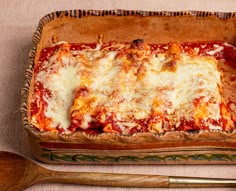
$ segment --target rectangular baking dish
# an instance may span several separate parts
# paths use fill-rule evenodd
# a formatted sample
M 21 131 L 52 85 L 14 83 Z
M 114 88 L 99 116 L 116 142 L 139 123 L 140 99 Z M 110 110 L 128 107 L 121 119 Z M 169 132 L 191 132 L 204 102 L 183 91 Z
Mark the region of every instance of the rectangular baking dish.
M 73 43 L 79 43 L 96 42 L 98 34 L 104 34 L 104 42 L 113 41 L 129 42 L 135 39 L 143 39 L 148 43 L 166 43 L 175 41 L 182 42 L 207 41 L 224 41 L 236 45 L 236 13 L 219 13 L 195 11 L 173 12 L 151 12 L 145 11 L 111 10 L 100 11 L 90 10 L 71 10 L 69 11 L 59 11 L 51 13 L 43 17 L 40 21 L 37 29 L 33 37 L 34 46 L 30 52 L 29 57 L 29 65 L 25 74 L 25 84 L 22 90 L 22 99 L 21 110 L 24 127 L 28 134 L 29 142 L 32 151 L 35 158 L 45 163 L 68 164 L 236 164 L 236 132 L 229 133 L 216 131 L 210 132 L 203 131 L 197 132 L 172 132 L 161 134 L 142 133 L 130 136 L 119 135 L 110 133 L 105 133 L 100 135 L 94 136 L 79 132 L 76 132 L 70 135 L 65 135 L 49 132 L 40 132 L 31 126 L 29 120 L 29 104 L 34 64 L 39 57 L 40 51 L 45 47 L 49 46 L 55 38 L 59 41 L 65 41 Z

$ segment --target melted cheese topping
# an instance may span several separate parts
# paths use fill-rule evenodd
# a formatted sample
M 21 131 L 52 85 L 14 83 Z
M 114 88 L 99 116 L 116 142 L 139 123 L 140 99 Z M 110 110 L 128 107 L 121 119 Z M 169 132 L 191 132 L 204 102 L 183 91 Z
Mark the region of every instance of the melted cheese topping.
M 47 110 L 45 112 L 45 116 L 51 119 L 52 119 L 52 127 L 56 127 L 59 126 L 68 128 L 70 124 L 69 117 L 69 112 L 72 100 L 73 100 L 73 92 L 75 89 L 79 84 L 79 76 L 76 75 L 77 72 L 75 67 L 73 66 L 67 66 L 59 69 L 56 75 L 49 75 L 49 77 L 45 71 L 40 72 L 38 76 L 37 77 L 38 81 L 42 83 L 46 89 L 49 89 L 52 93 L 53 97 L 48 97 L 44 96 L 44 98 L 48 104 Z
M 148 46 L 139 45 L 135 47 L 125 44 L 118 44 L 116 50 L 110 50 L 102 49 L 100 45 L 93 49 L 86 49 L 78 51 L 68 51 L 68 44 L 63 42 L 61 48 L 47 61 L 45 61 L 43 68 L 35 77 L 35 83 L 39 83 L 43 84 L 44 88 L 51 92 L 51 97 L 43 96 L 48 106 L 44 112 L 45 116 L 51 120 L 51 129 L 60 128 L 67 132 L 69 127 L 73 127 L 83 129 L 88 129 L 95 126 L 95 128 L 102 128 L 104 132 L 116 132 L 124 134 L 128 134 L 132 128 L 140 129 L 146 126 L 149 132 L 153 132 L 160 133 L 172 130 L 178 130 L 189 122 L 193 121 L 193 129 L 203 129 L 207 127 L 209 129 L 222 129 L 222 117 L 221 105 L 224 104 L 220 93 L 221 79 L 221 75 L 217 68 L 217 60 L 209 56 L 199 56 L 182 52 L 181 47 L 177 44 L 170 45 L 165 53 L 151 52 Z M 215 50 L 211 50 L 207 54 L 211 55 L 217 52 L 222 48 L 217 46 Z M 232 122 L 227 118 L 227 128 L 232 128 Z M 40 122 L 38 121 L 38 127 L 40 130 Z

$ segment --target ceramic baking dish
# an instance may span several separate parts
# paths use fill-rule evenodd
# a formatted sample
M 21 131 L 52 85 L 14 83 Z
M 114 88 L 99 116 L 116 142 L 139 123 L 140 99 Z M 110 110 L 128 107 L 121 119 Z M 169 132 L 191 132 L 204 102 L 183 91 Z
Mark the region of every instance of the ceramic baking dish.
M 129 42 L 133 40 L 142 38 L 146 43 L 166 43 L 174 41 L 182 42 L 205 41 L 224 41 L 236 45 L 236 13 L 220 13 L 193 11 L 177 12 L 153 12 L 139 11 L 117 10 L 102 11 L 88 10 L 71 10 L 69 11 L 59 11 L 51 13 L 43 17 L 40 21 L 37 29 L 33 37 L 34 46 L 29 55 L 29 65 L 25 74 L 26 79 L 25 84 L 22 90 L 22 105 L 21 109 L 24 128 L 28 132 L 29 142 L 33 153 L 36 159 L 46 163 L 71 164 L 236 164 L 236 132 L 231 133 L 215 131 L 211 132 L 204 131 L 192 132 L 171 132 L 163 134 L 139 133 L 131 136 L 119 135 L 110 133 L 106 133 L 98 135 L 90 135 L 80 132 L 76 132 L 70 135 L 66 135 L 49 132 L 41 132 L 32 127 L 29 121 L 29 104 L 34 63 L 39 57 L 39 52 L 45 47 L 49 46 L 55 38 L 59 41 L 64 41 L 78 43 L 95 42 L 98 34 L 104 34 L 104 41 L 114 41 Z

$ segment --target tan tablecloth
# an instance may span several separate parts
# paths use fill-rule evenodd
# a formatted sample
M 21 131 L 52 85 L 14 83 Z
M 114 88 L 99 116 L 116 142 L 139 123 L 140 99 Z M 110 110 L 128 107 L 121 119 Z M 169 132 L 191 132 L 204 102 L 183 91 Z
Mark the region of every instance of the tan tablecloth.
M 24 79 L 24 70 L 27 63 L 28 53 L 32 45 L 31 39 L 40 18 L 50 12 L 58 10 L 77 9 L 125 9 L 142 10 L 159 11 L 164 10 L 169 11 L 192 10 L 215 11 L 221 11 L 225 12 L 236 11 L 236 0 L 162 0 L 132 0 L 128 1 L 122 0 L 104 0 L 100 1 L 92 0 L 75 0 L 71 1 L 63 0 L 40 1 L 34 0 L 0 0 L 0 68 L 0 112 L 0 150 L 4 150 L 16 152 L 32 158 L 29 148 L 26 136 L 23 130 L 19 111 L 21 95 L 21 89 Z M 57 170 L 74 171 L 89 171 L 127 173 L 135 173 L 156 174 L 171 175 L 194 176 L 203 176 L 229 178 L 236 178 L 236 165 L 223 165 L 219 166 L 201 165 L 187 166 L 181 165 L 176 166 L 164 165 L 141 165 L 137 166 L 133 165 L 123 166 L 81 165 L 52 165 L 40 164 L 46 167 Z M 92 190 L 97 191 L 114 190 L 123 190 L 127 191 L 142 190 L 150 191 L 155 189 L 119 188 L 86 186 L 59 184 L 39 184 L 25 190 L 30 191 L 34 191 L 39 190 L 46 191 L 63 190 L 67 191 Z M 174 191 L 187 190 L 210 190 L 214 191 L 221 190 L 235 190 L 234 188 L 204 189 L 168 189 Z M 159 190 L 168 190 L 166 189 L 157 189 Z

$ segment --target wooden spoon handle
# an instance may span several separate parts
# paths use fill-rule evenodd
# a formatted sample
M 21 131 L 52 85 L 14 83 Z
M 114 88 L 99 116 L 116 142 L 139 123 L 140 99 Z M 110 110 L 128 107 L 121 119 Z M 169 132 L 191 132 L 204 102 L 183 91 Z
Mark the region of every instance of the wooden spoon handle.
M 109 186 L 122 187 L 141 187 L 145 188 L 152 187 L 169 187 L 169 177 L 167 176 L 152 175 L 126 174 L 103 173 L 87 172 L 63 172 L 53 171 L 53 172 L 50 176 L 49 175 L 45 181 L 52 182 L 71 183 L 83 185 Z
M 104 186 L 125 187 L 154 188 L 163 187 L 161 188 L 166 188 L 170 187 L 175 188 L 180 187 L 187 188 L 193 187 L 197 188 L 216 187 L 236 187 L 236 180 L 234 179 L 205 178 L 197 177 L 166 176 L 158 175 L 129 174 L 108 173 L 88 172 L 68 172 L 52 171 L 48 171 L 48 172 L 44 181 L 49 182 L 71 183 L 76 184 L 85 185 Z

